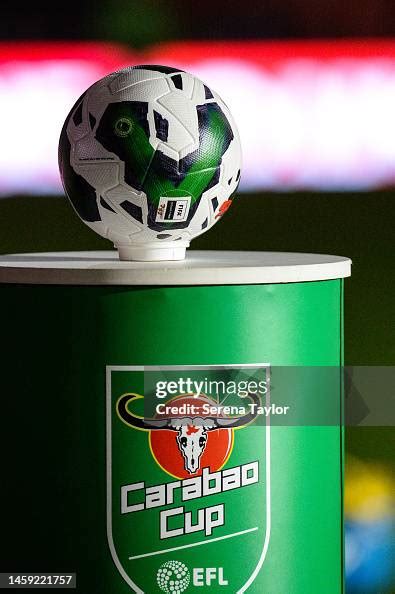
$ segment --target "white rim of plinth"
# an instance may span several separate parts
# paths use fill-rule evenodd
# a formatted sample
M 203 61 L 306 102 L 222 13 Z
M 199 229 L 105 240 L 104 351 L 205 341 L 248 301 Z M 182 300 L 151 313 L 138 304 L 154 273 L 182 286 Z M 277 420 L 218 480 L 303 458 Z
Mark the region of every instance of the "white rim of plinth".
M 15 284 L 91 285 L 224 285 L 295 283 L 340 279 L 351 275 L 351 260 L 345 257 L 329 255 L 285 252 L 211 251 L 198 251 L 190 250 L 185 260 L 174 262 L 132 262 L 120 261 L 116 251 L 86 252 L 61 252 L 25 254 L 0 255 L 0 283 Z

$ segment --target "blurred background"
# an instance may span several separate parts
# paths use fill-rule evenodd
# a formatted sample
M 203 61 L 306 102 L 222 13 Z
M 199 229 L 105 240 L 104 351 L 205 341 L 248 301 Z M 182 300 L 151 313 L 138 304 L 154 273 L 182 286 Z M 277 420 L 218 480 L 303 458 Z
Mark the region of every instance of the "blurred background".
M 193 243 L 193 248 L 323 252 L 350 256 L 353 260 L 353 277 L 346 282 L 346 329 L 345 362 L 349 365 L 394 365 L 395 356 L 395 3 L 391 0 L 328 0 L 322 3 L 315 0 L 246 0 L 242 3 L 217 0 L 202 0 L 198 3 L 169 0 L 77 0 L 49 4 L 39 1 L 3 4 L 0 25 L 0 253 L 15 252 L 112 248 L 80 222 L 63 195 L 57 170 L 57 142 L 63 120 L 78 96 L 97 79 L 121 66 L 142 63 L 167 64 L 188 70 L 204 79 L 224 97 L 239 124 L 244 152 L 244 166 L 239 193 L 224 225 L 218 225 Z M 394 510 L 395 487 L 394 428 L 347 427 L 346 436 L 346 549 L 347 593 L 395 594 L 395 533 Z

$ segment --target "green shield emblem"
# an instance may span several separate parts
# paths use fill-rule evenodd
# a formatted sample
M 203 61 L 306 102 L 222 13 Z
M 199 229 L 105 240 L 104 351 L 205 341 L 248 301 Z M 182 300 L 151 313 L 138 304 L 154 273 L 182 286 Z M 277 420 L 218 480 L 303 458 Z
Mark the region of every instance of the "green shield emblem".
M 107 528 L 109 545 L 114 562 L 120 573 L 133 592 L 151 594 L 177 594 L 209 591 L 237 592 L 254 591 L 253 584 L 263 565 L 269 544 L 270 532 L 270 434 L 269 417 L 263 413 L 270 403 L 269 365 L 263 365 L 163 367 L 107 366 Z

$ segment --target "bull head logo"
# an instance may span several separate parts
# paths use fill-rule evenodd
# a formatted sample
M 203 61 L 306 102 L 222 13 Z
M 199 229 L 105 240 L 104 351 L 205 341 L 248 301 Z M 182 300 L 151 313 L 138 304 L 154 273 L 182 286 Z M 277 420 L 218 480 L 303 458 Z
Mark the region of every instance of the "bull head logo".
M 152 431 L 157 430 L 168 430 L 176 432 L 176 437 L 178 448 L 184 459 L 184 466 L 186 471 L 190 474 L 196 473 L 200 468 L 200 463 L 201 457 L 206 447 L 209 432 L 213 430 L 224 429 L 235 429 L 248 424 L 256 418 L 257 413 L 248 413 L 240 417 L 227 418 L 219 417 L 215 418 L 199 417 L 192 417 L 157 419 L 147 419 L 132 414 L 129 410 L 129 405 L 135 400 L 142 397 L 135 394 L 126 394 L 119 399 L 117 405 L 117 411 L 119 416 L 125 424 L 136 429 Z M 255 404 L 259 404 L 259 398 L 253 394 L 248 394 Z

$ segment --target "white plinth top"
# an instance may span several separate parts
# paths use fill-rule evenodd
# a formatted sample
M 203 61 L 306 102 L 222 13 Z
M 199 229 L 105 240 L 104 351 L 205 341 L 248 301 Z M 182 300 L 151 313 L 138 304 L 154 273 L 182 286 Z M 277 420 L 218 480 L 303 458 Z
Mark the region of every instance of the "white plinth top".
M 0 283 L 27 284 L 82 285 L 219 285 L 289 283 L 337 279 L 351 276 L 351 260 L 345 257 L 317 254 L 266 252 L 206 251 L 189 251 L 185 260 L 174 262 L 133 262 L 119 261 L 117 251 L 70 252 L 0 255 Z

